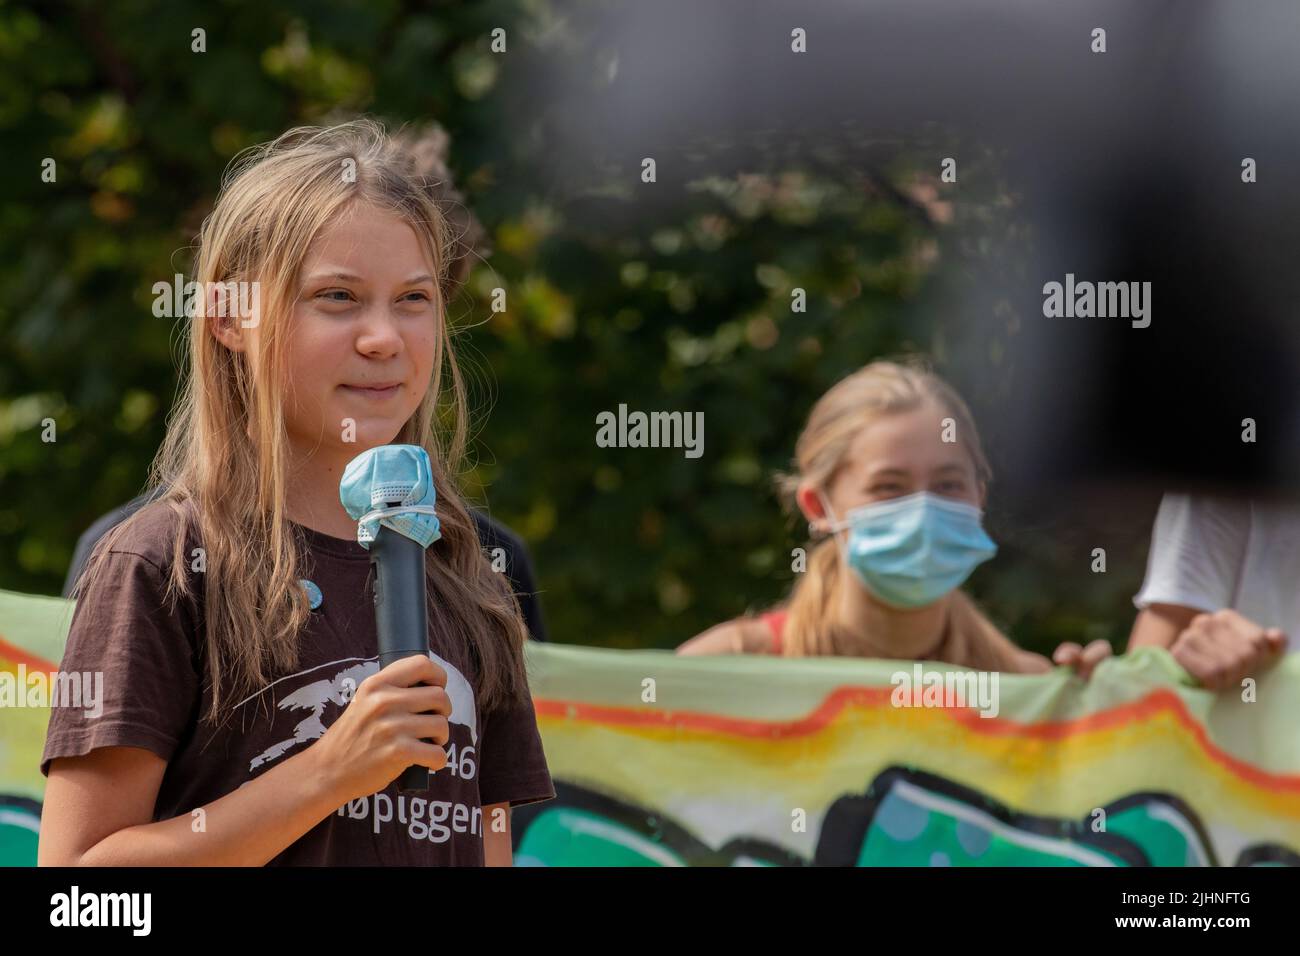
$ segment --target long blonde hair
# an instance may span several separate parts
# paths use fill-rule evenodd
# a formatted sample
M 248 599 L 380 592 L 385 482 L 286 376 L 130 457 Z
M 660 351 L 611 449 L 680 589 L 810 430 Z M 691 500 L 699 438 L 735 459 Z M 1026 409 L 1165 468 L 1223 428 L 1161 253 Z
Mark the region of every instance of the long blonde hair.
M 796 492 L 804 481 L 824 493 L 845 461 L 853 441 L 863 428 L 886 415 L 917 409 L 929 400 L 955 421 L 956 429 L 973 461 L 978 482 L 985 486 L 992 476 L 969 408 L 953 389 L 915 357 L 899 361 L 876 361 L 843 378 L 817 401 L 796 444 L 793 471 L 778 476 L 778 485 L 790 510 L 797 513 Z M 783 634 L 782 653 L 786 656 L 854 654 L 852 637 L 836 633 L 832 615 L 841 589 L 848 579 L 837 541 L 832 535 L 814 546 L 789 602 Z
M 479 700 L 484 709 L 526 687 L 522 647 L 527 636 L 517 602 L 503 575 L 493 573 L 455 479 L 463 467 L 468 425 L 465 390 L 445 316 L 448 251 L 454 239 L 436 198 L 439 185 L 422 174 L 420 158 L 376 122 L 364 119 L 335 126 L 296 128 L 237 157 L 223 178 L 220 196 L 200 232 L 194 278 L 199 284 L 261 281 L 258 358 L 226 348 L 210 332 L 201 310 L 190 322 L 180 393 L 149 478 L 178 517 L 167 591 L 172 599 L 191 594 L 185 547 L 188 521 L 204 548 L 205 657 L 212 691 L 209 719 L 215 722 L 223 699 L 240 700 L 298 665 L 298 634 L 311 613 L 300 579 L 303 546 L 286 516 L 287 445 L 281 391 L 299 271 L 316 234 L 354 201 L 371 202 L 403 218 L 414 230 L 439 279 L 436 312 L 440 319 L 432 382 L 420 406 L 392 441 L 425 446 L 431 460 L 442 536 L 426 555 L 432 624 L 463 636 L 469 645 Z M 78 589 L 89 586 L 114 543 L 132 524 L 139 511 L 102 539 Z

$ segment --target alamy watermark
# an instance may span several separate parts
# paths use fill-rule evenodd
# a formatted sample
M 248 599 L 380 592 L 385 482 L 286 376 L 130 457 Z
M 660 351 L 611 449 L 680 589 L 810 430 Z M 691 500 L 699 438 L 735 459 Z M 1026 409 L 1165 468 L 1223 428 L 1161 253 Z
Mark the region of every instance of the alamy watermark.
M 1151 282 L 1107 282 L 1075 281 L 1074 273 L 1066 273 L 1065 282 L 1049 281 L 1043 285 L 1043 314 L 1047 317 L 1110 317 L 1131 318 L 1133 328 L 1147 328 L 1151 323 Z
M 704 449 L 704 412 L 628 412 L 626 403 L 620 403 L 617 414 L 611 411 L 601 411 L 596 417 L 597 430 L 596 443 L 599 448 L 623 447 L 640 448 L 685 448 L 685 458 L 700 458 Z
M 19 663 L 16 673 L 6 671 L 0 672 L 0 708 L 15 707 L 45 708 L 50 707 L 65 707 L 84 710 L 84 715 L 89 718 L 99 718 L 103 712 L 103 672 L 53 671 L 49 672 L 37 671 L 28 672 L 25 663 Z
M 154 316 L 174 318 L 183 316 L 189 318 L 208 316 L 238 318 L 243 329 L 259 325 L 261 298 L 259 281 L 198 282 L 185 280 L 183 275 L 175 274 L 171 283 L 161 281 L 154 283 L 151 290 L 154 295 L 152 310 Z
M 953 671 L 925 670 L 918 661 L 910 671 L 895 671 L 889 680 L 894 687 L 890 700 L 893 707 L 959 708 L 977 708 L 982 718 L 995 717 L 999 711 L 999 673 L 995 671 Z
M 118 927 L 131 928 L 133 936 L 148 936 L 151 931 L 151 893 L 147 892 L 81 892 L 79 885 L 72 885 L 69 891 L 54 894 L 50 900 L 51 910 L 49 920 L 52 927 Z

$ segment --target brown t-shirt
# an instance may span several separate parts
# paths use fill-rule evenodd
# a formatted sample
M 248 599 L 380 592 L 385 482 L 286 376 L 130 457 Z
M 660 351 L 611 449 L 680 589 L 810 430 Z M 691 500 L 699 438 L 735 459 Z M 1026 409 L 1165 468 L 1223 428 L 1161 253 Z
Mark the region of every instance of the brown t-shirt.
M 202 581 L 194 580 L 194 597 L 173 605 L 163 598 L 177 516 L 165 502 L 143 508 L 107 556 L 106 574 L 76 604 L 61 669 L 69 672 L 103 672 L 102 714 L 93 718 L 82 708 L 53 707 L 41 765 L 44 774 L 54 758 L 83 755 L 102 746 L 144 747 L 168 761 L 154 808 L 155 821 L 177 817 L 218 799 L 310 745 L 336 720 L 361 681 L 378 670 L 369 552 L 359 544 L 302 527 L 306 577 L 319 587 L 323 600 L 300 635 L 300 663 L 293 673 L 278 676 L 257 694 L 228 704 L 217 726 L 201 720 L 211 701 L 203 650 Z M 555 797 L 530 698 L 482 713 L 475 702 L 473 666 L 463 641 L 439 627 L 431 609 L 430 654 L 447 672 L 452 707 L 447 766 L 433 775 L 430 791 L 413 795 L 399 792 L 395 781 L 384 790 L 341 807 L 269 862 L 273 865 L 483 865 L 486 806 L 503 802 L 516 806 Z M 185 554 L 200 546 L 194 530 L 189 531 Z

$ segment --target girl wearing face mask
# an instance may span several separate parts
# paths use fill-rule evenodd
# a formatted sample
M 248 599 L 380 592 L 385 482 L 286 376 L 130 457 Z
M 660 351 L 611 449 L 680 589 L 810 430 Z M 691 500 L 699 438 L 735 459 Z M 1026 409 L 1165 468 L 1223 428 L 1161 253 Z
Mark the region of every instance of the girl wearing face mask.
M 1030 673 L 1048 671 L 1052 665 L 1045 657 L 1018 648 L 986 618 L 960 588 L 977 566 L 995 556 L 996 546 L 982 527 L 982 510 L 991 473 L 968 407 L 950 386 L 920 366 L 881 361 L 870 364 L 839 382 L 817 402 L 796 445 L 796 473 L 781 477 L 782 491 L 807 519 L 817 542 L 788 602 L 774 611 L 723 623 L 681 645 L 678 654 L 763 653 L 795 657 L 829 655 L 940 661 L 979 669 Z M 1055 660 L 1086 675 L 1110 650 L 1103 640 L 1083 649 L 1068 643 L 1057 649 Z

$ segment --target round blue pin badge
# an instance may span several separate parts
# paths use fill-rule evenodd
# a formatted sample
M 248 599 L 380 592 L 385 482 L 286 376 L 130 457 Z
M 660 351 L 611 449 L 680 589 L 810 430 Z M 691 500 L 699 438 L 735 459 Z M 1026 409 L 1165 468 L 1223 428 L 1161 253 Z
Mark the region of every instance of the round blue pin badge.
M 310 609 L 314 611 L 320 607 L 323 601 L 323 595 L 319 587 L 312 581 L 305 579 L 300 579 L 300 582 L 306 591 L 309 601 Z

